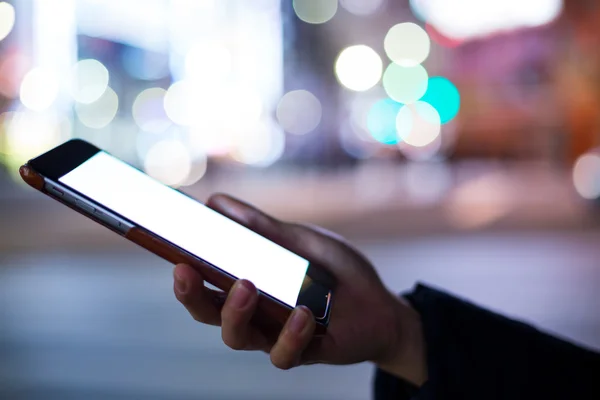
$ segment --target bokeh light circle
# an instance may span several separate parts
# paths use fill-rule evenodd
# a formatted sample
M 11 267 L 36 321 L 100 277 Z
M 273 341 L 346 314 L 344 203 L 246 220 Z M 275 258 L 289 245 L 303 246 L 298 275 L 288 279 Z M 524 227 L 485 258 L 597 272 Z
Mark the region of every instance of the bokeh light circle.
M 321 103 L 318 98 L 308 91 L 304 90 L 297 90 L 289 92 L 282 97 L 277 107 L 276 113 L 277 119 L 281 127 L 287 132 L 300 135 L 308 133 L 314 130 L 320 123 L 322 116 L 322 108 Z
M 434 26 L 427 22 L 425 28 L 431 40 L 441 46 L 452 49 L 457 47 L 464 43 L 464 40 L 455 38 L 449 37 L 438 31 Z
M 73 98 L 79 103 L 88 104 L 95 102 L 102 96 L 107 89 L 109 82 L 109 72 L 103 64 L 97 60 L 93 59 L 86 59 L 78 62 L 73 69 L 72 93 Z
M 221 93 L 217 97 L 217 103 L 221 110 L 219 123 L 230 129 L 239 132 L 243 132 L 248 126 L 252 126 L 260 120 L 265 110 L 265 105 L 261 94 L 256 88 L 242 85 L 233 85 L 221 89 Z M 233 104 L 237 105 L 235 112 L 235 118 L 228 118 L 229 120 L 224 123 L 223 119 L 227 118 L 231 113 Z
M 370 89 L 378 83 L 382 76 L 383 64 L 379 55 L 371 47 L 364 45 L 356 45 L 344 49 L 339 55 L 335 65 L 335 70 L 337 78 L 342 85 L 351 90 L 360 92 Z
M 144 163 L 144 169 L 147 174 L 166 185 L 173 186 L 179 186 L 187 180 L 192 169 L 192 160 L 187 149 L 181 141 L 173 139 L 167 139 L 158 142 L 151 147 L 145 156 Z
M 305 22 L 312 24 L 321 24 L 327 22 L 335 16 L 338 8 L 338 0 L 293 0 L 293 7 L 298 18 Z
M 29 68 L 29 59 L 24 54 L 17 50 L 6 51 L 0 62 L 0 94 L 11 99 L 17 98 L 19 95 L 21 83 Z
M 172 84 L 167 91 L 164 98 L 164 108 L 167 115 L 174 123 L 184 126 L 188 126 L 192 124 L 196 113 L 204 109 L 204 105 L 198 104 L 195 100 L 199 93 L 195 91 L 188 81 L 182 80 Z
M 76 103 L 75 108 L 76 114 L 78 118 L 83 125 L 93 129 L 102 129 L 112 122 L 116 115 L 119 107 L 119 100 L 117 95 L 112 88 L 108 87 L 100 98 L 95 102 L 88 104 Z
M 524 25 L 532 27 L 543 25 L 552 22 L 560 15 L 564 5 L 564 0 L 532 0 L 525 2 L 520 2 L 521 8 L 522 20 Z
M 167 140 L 177 140 L 189 145 L 188 141 L 186 140 L 186 134 L 182 128 L 173 124 L 170 128 L 163 132 L 159 133 L 151 133 L 139 130 L 135 138 L 135 153 L 139 162 L 143 165 L 145 159 L 148 152 L 153 146 L 159 142 Z
M 24 111 L 6 112 L 0 116 L 0 122 L 4 131 L 3 141 L 0 141 L 2 148 L 0 152 L 14 158 L 23 161 L 47 151 L 70 137 L 70 126 L 65 124 L 60 121 L 56 114 L 47 112 L 42 113 L 25 110 Z
M 396 121 L 398 113 L 403 106 L 402 104 L 390 99 L 383 99 L 373 105 L 367 117 L 367 125 L 369 132 L 375 140 L 383 144 L 389 145 L 393 145 L 397 144 L 399 140 L 396 127 Z
M 374 156 L 376 152 L 380 149 L 377 142 L 373 140 L 373 138 L 369 136 L 368 141 L 364 139 L 364 133 L 360 132 L 360 134 L 355 130 L 356 128 L 352 126 L 350 122 L 346 122 L 339 128 L 339 142 L 343 150 L 350 156 L 356 159 L 368 159 Z
M 197 111 L 196 116 L 189 129 L 189 142 L 192 153 L 197 151 L 213 156 L 222 156 L 228 154 L 233 148 L 238 136 L 245 134 L 250 127 L 254 126 L 262 120 L 265 109 L 264 103 L 259 91 L 250 86 L 238 85 L 221 88 L 219 93 L 211 98 L 211 104 Z
M 443 148 L 442 134 L 438 135 L 431 143 L 421 147 L 415 147 L 401 140 L 398 144 L 398 148 L 400 152 L 406 159 L 417 162 L 430 161 L 438 159 L 442 156 Z
M 215 42 L 202 42 L 194 45 L 187 54 L 185 60 L 185 66 L 186 76 L 188 79 L 199 80 L 213 84 L 217 84 L 225 80 L 231 73 L 233 66 L 233 58 L 231 52 L 222 44 Z
M 180 184 L 180 186 L 189 186 L 193 185 L 202 179 L 206 173 L 207 169 L 207 156 L 205 155 L 195 154 L 192 161 L 188 175 Z
M 456 86 L 451 81 L 446 78 L 437 76 L 439 77 L 429 77 L 427 90 L 421 101 L 426 102 L 433 106 L 439 113 L 442 125 L 454 120 L 460 109 L 461 99 L 460 94 Z
M 159 133 L 165 131 L 171 126 L 171 122 L 167 116 L 164 107 L 164 98 L 167 92 L 162 88 L 150 88 L 141 92 L 134 101 L 132 109 L 132 115 L 136 123 L 143 131 L 153 133 Z
M 20 89 L 20 99 L 22 104 L 29 109 L 33 111 L 43 111 L 49 108 L 57 98 L 59 90 L 59 84 L 56 76 L 49 71 L 39 67 L 37 67 L 30 70 L 23 78 Z
M 381 97 L 367 96 L 358 95 L 349 105 L 349 109 L 350 117 L 348 121 L 348 130 L 353 132 L 355 136 L 363 142 L 367 142 L 371 143 L 375 142 L 373 135 L 369 132 L 368 119 L 371 111 L 376 103 L 381 100 Z
M 430 38 L 426 31 L 418 25 L 413 23 L 402 23 L 394 26 L 387 32 L 384 42 L 384 46 L 386 53 L 391 60 L 397 64 L 404 67 L 412 67 L 423 63 L 429 55 L 431 46 Z
M 456 39 L 466 39 L 488 35 L 499 31 L 512 30 L 523 27 L 535 27 L 550 23 L 560 15 L 564 5 L 564 0 L 530 0 L 526 1 L 518 0 L 492 1 L 460 0 L 451 1 L 445 0 L 411 0 L 410 5 L 413 12 L 419 19 L 432 25 L 436 30 L 447 38 Z
M 434 107 L 427 103 L 418 101 L 420 102 L 403 106 L 398 113 L 396 120 L 396 125 L 397 133 L 400 139 L 407 144 L 416 147 L 424 147 L 434 142 L 439 136 L 441 132 L 441 124 L 440 117 L 437 111 Z
M 347 11 L 355 15 L 364 16 L 373 14 L 381 9 L 383 5 L 386 0 L 340 0 L 340 5 Z
M 573 171 L 573 181 L 575 188 L 579 195 L 585 199 L 591 200 L 600 199 L 600 154 L 596 153 L 590 153 L 580 157 L 575 164 Z
M 261 122 L 248 127 L 246 132 L 236 138 L 236 144 L 232 156 L 237 161 L 249 165 L 260 167 L 266 167 L 271 165 L 281 158 L 285 149 L 285 135 L 279 126 L 268 121 L 259 121 Z
M 424 67 L 420 65 L 412 67 L 403 67 L 395 63 L 391 63 L 386 70 L 383 76 L 383 86 L 388 96 L 394 100 L 401 103 L 408 104 L 415 102 L 421 98 L 426 93 L 428 84 L 428 74 Z
M 409 0 L 409 4 L 412 12 L 416 18 L 424 22 L 427 21 L 427 5 L 426 3 L 431 0 Z
M 15 10 L 13 6 L 9 3 L 5 2 L 0 2 L 0 40 L 4 39 L 9 35 L 13 28 L 15 23 Z
M 189 147 L 192 155 L 199 154 L 206 154 L 210 156 L 224 156 L 228 154 L 234 146 L 239 133 L 234 130 L 226 129 L 222 126 L 216 125 L 212 123 L 207 123 L 206 125 L 196 124 L 192 127 L 189 128 Z

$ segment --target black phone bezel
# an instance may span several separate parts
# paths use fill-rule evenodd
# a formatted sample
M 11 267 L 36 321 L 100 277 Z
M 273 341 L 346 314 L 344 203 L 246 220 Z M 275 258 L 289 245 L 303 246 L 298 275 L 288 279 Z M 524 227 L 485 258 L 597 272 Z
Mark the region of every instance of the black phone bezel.
M 52 180 L 57 181 L 63 176 L 67 174 L 101 151 L 99 148 L 85 141 L 78 139 L 73 139 L 29 161 L 28 165 L 43 176 Z

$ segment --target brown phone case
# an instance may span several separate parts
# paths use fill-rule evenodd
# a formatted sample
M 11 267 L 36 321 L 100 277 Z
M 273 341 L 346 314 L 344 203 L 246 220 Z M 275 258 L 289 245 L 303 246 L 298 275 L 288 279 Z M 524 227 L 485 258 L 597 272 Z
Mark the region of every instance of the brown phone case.
M 231 276 L 185 252 L 181 250 L 145 229 L 138 227 L 134 227 L 125 234 L 125 238 L 131 241 L 173 264 L 188 264 L 200 272 L 208 282 L 227 293 L 236 281 Z M 287 320 L 291 312 L 290 308 L 261 293 L 259 297 L 258 306 L 252 322 L 275 339 Z M 44 188 L 45 182 L 43 177 L 27 165 L 20 167 L 20 174 L 23 180 L 34 188 L 100 224 L 122 235 L 109 225 L 97 218 L 83 213 L 77 208 L 47 192 Z M 326 326 L 317 321 L 315 335 L 319 336 L 326 334 Z

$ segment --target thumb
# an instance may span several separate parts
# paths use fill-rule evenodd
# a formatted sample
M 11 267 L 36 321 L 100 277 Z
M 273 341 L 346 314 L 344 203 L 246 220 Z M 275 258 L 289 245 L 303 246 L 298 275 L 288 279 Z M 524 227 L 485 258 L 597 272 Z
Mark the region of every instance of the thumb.
M 209 198 L 206 205 L 216 211 L 262 235 L 269 236 L 276 236 L 281 230 L 281 222 L 246 203 L 225 194 L 215 194 Z
M 330 272 L 337 276 L 352 274 L 348 266 L 356 264 L 360 260 L 367 263 L 361 254 L 347 244 L 321 231 L 301 225 L 282 222 L 268 215 L 248 204 L 224 194 L 215 194 L 208 200 L 207 206 L 243 225 L 262 236 L 307 259 L 320 265 Z
M 258 234 L 294 252 L 299 252 L 301 256 L 307 256 L 306 251 L 311 246 L 307 246 L 302 241 L 307 239 L 302 235 L 298 235 L 298 231 L 292 226 L 276 219 L 248 204 L 225 194 L 215 194 L 208 199 L 207 206 L 227 217 L 237 222 Z

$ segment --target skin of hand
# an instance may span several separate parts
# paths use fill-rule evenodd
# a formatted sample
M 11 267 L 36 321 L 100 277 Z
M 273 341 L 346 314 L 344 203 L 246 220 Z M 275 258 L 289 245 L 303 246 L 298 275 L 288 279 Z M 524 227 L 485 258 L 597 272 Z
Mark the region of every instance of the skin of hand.
M 174 272 L 174 290 L 176 297 L 185 307 L 194 319 L 202 323 L 221 327 L 223 343 L 235 350 L 256 350 L 268 353 L 273 364 L 280 369 L 288 369 L 301 365 L 318 363 L 344 365 L 369 361 L 386 371 L 419 386 L 427 380 L 425 348 L 419 315 L 406 301 L 387 290 L 368 260 L 342 239 L 321 229 L 280 221 L 242 202 L 225 195 L 213 195 L 207 203 L 209 207 L 326 269 L 336 280 L 330 320 L 326 335 L 321 337 L 313 336 L 315 321 L 309 309 L 303 306 L 297 307 L 292 313 L 276 341 L 271 340 L 250 322 L 257 306 L 258 292 L 254 285 L 246 280 L 238 280 L 228 294 L 205 287 L 203 278 L 198 271 L 186 265 L 176 265 Z

